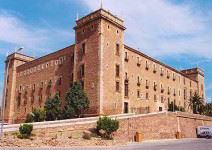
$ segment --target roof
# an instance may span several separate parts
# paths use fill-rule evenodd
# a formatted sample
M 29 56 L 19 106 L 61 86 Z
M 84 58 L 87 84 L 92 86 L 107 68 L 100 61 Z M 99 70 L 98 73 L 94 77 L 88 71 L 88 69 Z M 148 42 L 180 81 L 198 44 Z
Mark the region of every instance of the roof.
M 160 64 L 160 65 L 165 67 L 183 76 L 190 79 L 191 80 L 196 81 L 194 82 L 198 82 L 196 80 L 192 79 L 188 76 L 182 72 L 178 70 L 176 70 L 176 69 L 165 64 L 147 55 L 141 52 L 126 45 L 124 45 L 125 48 L 129 50 L 142 56 L 158 64 Z

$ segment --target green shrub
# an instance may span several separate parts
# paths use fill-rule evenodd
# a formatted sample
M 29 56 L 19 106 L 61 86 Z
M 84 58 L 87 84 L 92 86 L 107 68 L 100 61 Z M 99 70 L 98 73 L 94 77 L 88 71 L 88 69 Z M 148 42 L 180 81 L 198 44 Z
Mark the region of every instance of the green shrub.
M 52 121 L 60 119 L 61 111 L 61 105 L 60 101 L 61 102 L 59 94 L 57 93 L 53 98 L 49 98 L 46 102 L 44 108 L 46 112 L 46 120 L 48 121 Z
M 26 118 L 25 123 L 30 123 L 34 122 L 34 114 L 32 113 L 28 113 Z
M 103 134 L 99 135 L 101 136 L 108 139 L 112 139 L 112 133 L 118 130 L 119 126 L 119 122 L 116 120 L 114 120 L 110 118 L 105 116 L 106 117 L 100 117 L 98 121 L 97 122 L 97 127 L 96 127 L 99 134 L 100 132 L 98 131 L 102 130 L 104 131 Z
M 33 125 L 31 124 L 22 124 L 24 125 L 20 125 L 19 129 L 19 133 L 20 133 L 18 136 L 18 138 L 25 139 L 30 137 L 31 135 L 31 133 L 33 129 Z
M 45 120 L 46 114 L 45 110 L 43 109 L 34 109 L 32 113 L 34 114 L 34 122 L 41 122 Z

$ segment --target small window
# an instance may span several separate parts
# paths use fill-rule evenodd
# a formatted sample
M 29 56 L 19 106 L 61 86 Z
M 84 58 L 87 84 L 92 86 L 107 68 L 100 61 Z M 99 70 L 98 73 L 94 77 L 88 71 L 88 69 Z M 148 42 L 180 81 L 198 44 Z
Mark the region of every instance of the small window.
M 157 102 L 157 95 L 154 95 L 154 101 Z
M 119 77 L 120 75 L 120 66 L 118 65 L 116 65 L 116 77 Z
M 146 93 L 146 98 L 148 101 L 149 97 L 149 93 Z
M 81 49 L 81 56 L 84 56 L 85 54 L 85 47 L 86 47 L 85 43 L 83 43 Z
M 80 81 L 82 90 L 84 90 L 84 81 L 82 80 Z
M 83 78 L 84 76 L 85 68 L 83 63 L 81 66 L 80 64 L 80 77 Z
M 129 92 L 128 89 L 128 80 L 125 80 L 125 89 L 124 87 L 125 93 L 125 97 L 128 97 Z
M 140 98 L 140 90 L 137 90 L 137 98 Z
M 62 77 L 59 77 L 57 81 L 57 84 L 58 86 L 62 84 Z
M 125 61 L 128 62 L 129 58 L 128 59 L 128 54 L 129 53 L 125 52 Z
M 116 55 L 118 55 L 119 57 L 120 53 L 120 45 L 118 44 L 116 44 Z
M 120 90 L 120 85 L 119 81 L 116 81 L 116 92 L 119 92 Z

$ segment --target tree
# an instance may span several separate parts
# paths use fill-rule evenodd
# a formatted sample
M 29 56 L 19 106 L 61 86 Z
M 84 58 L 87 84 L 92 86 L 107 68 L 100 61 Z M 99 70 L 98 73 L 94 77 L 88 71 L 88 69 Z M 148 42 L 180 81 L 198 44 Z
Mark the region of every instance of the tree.
M 60 97 L 58 93 L 56 93 L 56 94 L 53 98 L 49 98 L 46 102 L 44 108 L 44 109 L 46 112 L 46 120 L 49 121 L 53 121 L 59 119 L 61 114 L 61 102 Z
M 66 117 L 69 117 L 73 116 L 72 114 L 68 115 L 70 114 L 68 113 L 73 113 L 74 110 L 74 114 L 76 114 L 79 118 L 89 107 L 89 102 L 88 98 L 83 90 L 82 91 L 81 84 L 78 82 L 74 82 L 73 86 L 69 90 L 67 93 L 65 100 L 64 114 L 66 114 Z M 67 119 L 69 118 L 67 118 L 65 118 Z
M 207 103 L 204 107 L 204 114 L 208 116 L 211 116 L 212 118 L 212 103 Z
M 196 93 L 195 92 L 194 96 L 190 97 L 189 102 L 189 106 L 193 111 L 194 114 L 198 114 L 199 112 L 199 114 L 203 114 L 204 110 L 204 103 L 203 98 L 202 98 Z

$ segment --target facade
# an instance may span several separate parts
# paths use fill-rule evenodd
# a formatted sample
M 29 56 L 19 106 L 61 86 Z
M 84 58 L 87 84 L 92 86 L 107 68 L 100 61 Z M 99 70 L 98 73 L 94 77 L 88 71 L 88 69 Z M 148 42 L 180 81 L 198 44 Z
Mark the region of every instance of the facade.
M 21 122 L 25 119 L 27 113 L 31 112 L 33 108 L 43 107 L 47 98 L 53 96 L 57 91 L 60 94 L 63 107 L 66 92 L 72 85 L 74 81 L 80 81 L 83 88 L 89 97 L 90 103 L 90 107 L 87 113 L 94 115 L 105 114 L 103 115 L 126 113 L 130 112 L 137 113 L 144 113 L 168 110 L 168 103 L 174 102 L 178 106 L 184 107 L 188 112 L 188 100 L 195 92 L 204 97 L 204 73 L 200 68 L 196 68 L 179 71 L 152 58 L 124 44 L 124 33 L 125 29 L 123 20 L 104 10 L 104 9 L 100 9 L 76 21 L 76 27 L 74 27 L 76 39 L 75 44 L 53 53 L 37 59 L 17 53 L 11 54 L 6 61 L 6 66 L 8 66 L 8 79 L 6 82 L 6 87 L 5 120 L 10 123 Z

